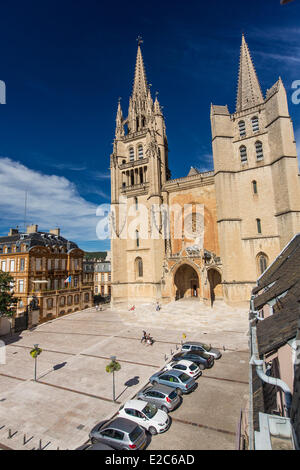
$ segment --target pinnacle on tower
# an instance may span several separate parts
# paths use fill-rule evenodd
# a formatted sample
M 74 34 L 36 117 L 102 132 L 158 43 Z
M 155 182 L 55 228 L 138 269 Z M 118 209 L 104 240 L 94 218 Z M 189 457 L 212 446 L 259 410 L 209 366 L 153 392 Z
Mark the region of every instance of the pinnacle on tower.
M 244 111 L 244 110 L 262 103 L 264 101 L 261 89 L 250 53 L 250 52 L 243 33 L 242 40 L 240 58 L 238 86 L 236 109 L 236 112 Z

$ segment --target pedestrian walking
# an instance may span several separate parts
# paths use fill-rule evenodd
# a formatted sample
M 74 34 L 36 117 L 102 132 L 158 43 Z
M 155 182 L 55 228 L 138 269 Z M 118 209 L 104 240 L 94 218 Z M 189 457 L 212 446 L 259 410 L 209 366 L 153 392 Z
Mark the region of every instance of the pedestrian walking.
M 146 331 L 143 331 L 143 335 L 141 339 L 141 343 L 145 342 L 146 344 L 147 338 Z

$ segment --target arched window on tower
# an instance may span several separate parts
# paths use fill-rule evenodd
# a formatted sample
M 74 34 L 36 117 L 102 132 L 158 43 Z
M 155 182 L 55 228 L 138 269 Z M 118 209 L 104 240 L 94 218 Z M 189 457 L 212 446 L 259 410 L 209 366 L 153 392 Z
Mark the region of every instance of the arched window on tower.
M 258 132 L 259 130 L 259 120 L 257 116 L 256 116 L 251 119 L 252 124 L 252 128 L 253 132 Z
M 257 227 L 257 233 L 260 234 L 262 233 L 261 219 L 256 219 Z
M 143 262 L 141 258 L 139 256 L 135 261 L 135 269 L 136 277 L 138 278 L 142 278 L 143 276 Z
M 246 135 L 246 130 L 245 123 L 244 121 L 240 121 L 238 124 L 239 128 L 240 137 L 245 137 Z
M 135 154 L 134 149 L 133 147 L 130 147 L 129 152 L 129 158 L 130 162 L 134 161 Z
M 258 193 L 257 185 L 257 181 L 253 180 L 255 181 L 252 181 L 252 183 L 253 193 L 256 194 Z
M 256 151 L 256 157 L 257 161 L 260 161 L 264 159 L 263 150 L 263 146 L 262 142 L 258 141 L 255 143 Z
M 263 274 L 266 269 L 267 269 L 268 265 L 268 258 L 266 254 L 264 253 L 259 253 L 257 256 L 257 262 L 259 275 Z
M 247 150 L 245 146 L 241 146 L 240 149 L 240 155 L 241 163 L 247 163 Z
M 138 157 L 139 159 L 143 159 L 144 156 L 143 151 L 143 145 L 140 144 L 138 147 Z

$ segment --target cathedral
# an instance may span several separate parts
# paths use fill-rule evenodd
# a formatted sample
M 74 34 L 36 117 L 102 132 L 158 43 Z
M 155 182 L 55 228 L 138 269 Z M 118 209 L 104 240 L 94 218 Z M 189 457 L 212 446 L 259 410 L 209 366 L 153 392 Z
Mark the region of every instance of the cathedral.
M 124 117 L 120 102 L 117 110 L 115 139 L 110 160 L 111 182 L 111 197 L 112 303 L 138 301 L 166 303 L 188 297 L 213 305 L 213 301 L 222 299 L 229 304 L 241 303 L 249 300 L 257 279 L 275 259 L 294 235 L 300 231 L 300 188 L 297 153 L 292 121 L 289 112 L 286 92 L 281 78 L 263 95 L 246 40 L 243 35 L 241 45 L 236 110 L 231 114 L 227 106 L 212 104 L 210 112 L 214 169 L 208 172 L 200 172 L 193 167 L 187 176 L 171 180 L 168 158 L 168 144 L 164 117 L 157 95 L 153 102 L 144 66 L 140 39 L 138 45 L 133 90 L 129 102 L 128 117 Z

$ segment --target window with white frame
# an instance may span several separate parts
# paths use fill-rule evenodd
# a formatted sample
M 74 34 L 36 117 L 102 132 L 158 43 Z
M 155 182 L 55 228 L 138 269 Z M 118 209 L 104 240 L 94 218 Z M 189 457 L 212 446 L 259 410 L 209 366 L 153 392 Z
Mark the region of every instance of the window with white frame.
M 41 260 L 40 258 L 36 258 L 36 271 L 41 271 Z
M 18 291 L 19 293 L 23 293 L 24 291 L 24 280 L 19 280 L 18 283 Z
M 6 261 L 1 261 L 1 269 L 4 273 L 6 270 Z

